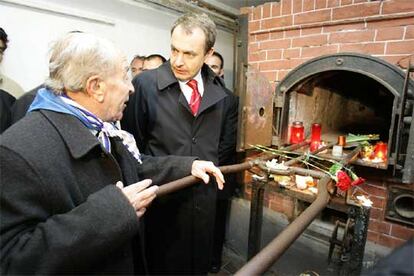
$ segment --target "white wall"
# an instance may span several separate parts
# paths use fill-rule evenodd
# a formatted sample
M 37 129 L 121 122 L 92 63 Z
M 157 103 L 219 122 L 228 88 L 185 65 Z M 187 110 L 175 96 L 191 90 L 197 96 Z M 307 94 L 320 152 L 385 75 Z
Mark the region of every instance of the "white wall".
M 48 49 L 51 41 L 70 31 L 77 30 L 93 33 L 113 40 L 125 53 L 130 60 L 135 54 L 147 55 L 154 53 L 160 53 L 168 59 L 170 51 L 170 28 L 172 24 L 179 15 L 170 11 L 154 8 L 128 0 L 56 0 L 52 1 L 42 0 L 0 0 L 0 25 L 7 33 L 9 37 L 9 44 L 0 68 L 2 72 L 19 83 L 25 90 L 29 90 L 43 82 L 47 75 Z M 233 76 L 233 34 L 219 30 L 215 47 L 223 56 L 225 60 L 225 74 L 227 87 L 232 88 Z

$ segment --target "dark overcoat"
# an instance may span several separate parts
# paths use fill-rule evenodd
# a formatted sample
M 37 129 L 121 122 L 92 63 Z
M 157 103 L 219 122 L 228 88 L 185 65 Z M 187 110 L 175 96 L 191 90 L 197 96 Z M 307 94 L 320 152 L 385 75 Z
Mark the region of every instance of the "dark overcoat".
M 120 275 L 146 273 L 145 262 L 140 232 L 141 220 L 137 217 L 134 209 L 122 192 L 114 184 L 121 180 L 126 186 L 146 178 L 152 178 L 155 184 L 189 175 L 194 158 L 184 157 L 143 157 L 143 165 L 139 165 L 118 139 L 111 138 L 112 149 L 110 154 L 105 151 L 95 136 L 76 118 L 69 115 L 44 110 L 31 112 L 16 124 L 11 127 L 1 136 L 0 149 L 1 194 L 0 198 L 1 264 L 1 274 L 55 274 L 87 275 L 103 274 Z
M 147 71 L 137 76 L 133 81 L 135 92 L 130 99 L 121 126 L 135 135 L 139 147 L 144 153 L 156 156 L 162 156 L 171 154 L 184 156 L 188 155 L 193 156 L 219 164 L 219 147 L 222 152 L 231 151 L 228 147 L 234 148 L 237 116 L 237 102 L 233 100 L 219 78 L 205 64 L 201 69 L 204 86 L 204 92 L 198 114 L 194 117 L 176 79 L 171 70 L 169 61 L 155 70 Z M 146 217 L 146 231 L 147 255 L 150 273 L 155 274 L 169 273 L 174 274 L 192 274 L 207 273 L 209 269 L 215 213 L 215 204 L 217 192 L 217 185 L 213 182 L 208 185 L 202 184 L 187 188 L 163 198 L 155 200 Z

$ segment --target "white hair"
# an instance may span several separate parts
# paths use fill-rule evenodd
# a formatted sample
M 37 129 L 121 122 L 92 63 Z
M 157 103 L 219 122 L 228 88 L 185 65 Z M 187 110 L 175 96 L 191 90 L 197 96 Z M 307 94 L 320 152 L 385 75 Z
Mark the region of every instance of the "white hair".
M 53 90 L 57 94 L 61 94 L 67 90 L 75 92 L 85 91 L 84 90 L 88 78 L 94 75 L 98 75 L 104 78 L 115 72 L 117 65 L 119 65 L 119 61 L 123 56 L 121 52 L 117 49 L 113 43 L 105 39 L 97 37 L 93 35 L 85 33 L 71 33 L 55 41 L 50 50 L 49 73 L 49 77 L 44 84 Z

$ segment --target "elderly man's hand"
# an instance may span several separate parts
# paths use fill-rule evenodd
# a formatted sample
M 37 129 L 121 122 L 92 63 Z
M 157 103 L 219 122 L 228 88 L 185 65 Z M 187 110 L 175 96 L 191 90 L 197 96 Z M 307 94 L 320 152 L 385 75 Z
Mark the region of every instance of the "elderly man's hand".
M 212 174 L 215 178 L 219 189 L 222 190 L 224 186 L 224 182 L 225 182 L 223 174 L 221 172 L 218 167 L 216 167 L 213 163 L 209 161 L 205 161 L 195 160 L 192 165 L 192 167 L 191 174 L 196 177 L 202 179 L 204 183 L 208 183 L 210 179 L 210 177 L 208 173 Z
M 145 179 L 145 180 L 132 184 L 126 187 L 123 187 L 123 183 L 119 181 L 116 184 L 117 187 L 121 189 L 124 194 L 128 199 L 134 208 L 138 217 L 141 217 L 145 213 L 146 209 L 152 201 L 156 196 L 156 191 L 160 188 L 157 186 L 153 186 L 149 187 L 153 181 L 149 179 Z

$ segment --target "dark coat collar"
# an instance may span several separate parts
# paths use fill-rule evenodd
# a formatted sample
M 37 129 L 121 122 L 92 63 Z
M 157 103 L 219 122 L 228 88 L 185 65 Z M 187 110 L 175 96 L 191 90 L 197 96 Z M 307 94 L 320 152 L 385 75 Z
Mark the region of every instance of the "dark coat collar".
M 85 155 L 95 147 L 102 147 L 99 141 L 90 131 L 90 130 L 83 125 L 80 120 L 73 116 L 66 114 L 45 110 L 39 111 L 47 118 L 61 136 L 63 140 L 67 146 L 72 156 L 76 159 L 80 158 Z
M 204 83 L 204 93 L 200 108 L 198 113 L 201 114 L 205 110 L 211 106 L 218 102 L 227 96 L 222 80 L 204 63 L 201 69 L 201 73 Z M 160 91 L 162 91 L 168 87 L 175 84 L 179 87 L 178 82 L 171 69 L 170 61 L 167 61 L 157 69 L 157 86 Z M 189 110 L 188 105 L 182 93 L 179 100 L 179 102 Z

